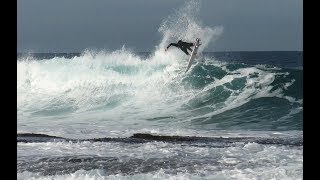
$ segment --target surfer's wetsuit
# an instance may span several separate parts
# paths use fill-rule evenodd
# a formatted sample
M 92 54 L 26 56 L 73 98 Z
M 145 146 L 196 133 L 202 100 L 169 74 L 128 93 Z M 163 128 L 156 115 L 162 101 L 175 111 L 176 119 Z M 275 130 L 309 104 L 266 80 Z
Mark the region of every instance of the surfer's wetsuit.
M 192 43 L 182 42 L 184 41 L 179 40 L 178 43 L 171 43 L 167 46 L 166 51 L 170 46 L 174 46 L 179 48 L 188 55 L 190 54 L 188 52 L 187 49 L 191 51 L 193 50 L 189 47 L 194 46 L 194 44 Z

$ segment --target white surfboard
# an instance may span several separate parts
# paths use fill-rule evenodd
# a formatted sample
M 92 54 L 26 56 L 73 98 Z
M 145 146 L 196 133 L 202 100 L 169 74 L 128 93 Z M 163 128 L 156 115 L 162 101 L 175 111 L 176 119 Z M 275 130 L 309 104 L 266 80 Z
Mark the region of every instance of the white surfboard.
M 197 37 L 194 48 L 189 59 L 186 71 L 184 72 L 187 72 L 191 66 L 194 59 L 195 59 L 198 49 L 200 45 L 200 39 L 198 38 Z

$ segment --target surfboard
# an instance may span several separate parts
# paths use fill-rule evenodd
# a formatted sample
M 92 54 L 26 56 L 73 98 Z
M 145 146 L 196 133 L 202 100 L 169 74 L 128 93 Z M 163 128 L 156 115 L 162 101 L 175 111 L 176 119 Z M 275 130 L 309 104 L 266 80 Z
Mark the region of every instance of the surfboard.
M 200 39 L 198 38 L 197 37 L 194 48 L 188 61 L 188 63 L 187 68 L 185 72 L 187 72 L 191 66 L 194 59 L 195 59 L 198 49 L 200 45 Z

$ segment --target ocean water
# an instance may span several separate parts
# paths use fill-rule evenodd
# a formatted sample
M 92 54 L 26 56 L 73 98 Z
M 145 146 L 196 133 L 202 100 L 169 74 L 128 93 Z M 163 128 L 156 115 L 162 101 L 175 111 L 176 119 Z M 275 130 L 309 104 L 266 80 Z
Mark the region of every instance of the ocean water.
M 200 8 L 196 1 L 189 1 L 174 14 L 167 17 L 160 26 L 159 31 L 164 36 L 152 52 L 135 52 L 126 46 L 114 51 L 105 50 L 95 51 L 89 49 L 79 53 L 30 53 L 17 55 L 17 179 L 302 179 L 303 168 L 303 52 L 286 51 L 254 52 L 207 52 L 206 47 L 223 33 L 223 27 L 205 27 L 197 17 Z M 164 53 L 164 47 L 170 42 L 182 37 L 190 42 L 198 36 L 202 41 L 198 56 L 189 71 L 185 73 L 188 57 L 180 50 L 173 48 Z

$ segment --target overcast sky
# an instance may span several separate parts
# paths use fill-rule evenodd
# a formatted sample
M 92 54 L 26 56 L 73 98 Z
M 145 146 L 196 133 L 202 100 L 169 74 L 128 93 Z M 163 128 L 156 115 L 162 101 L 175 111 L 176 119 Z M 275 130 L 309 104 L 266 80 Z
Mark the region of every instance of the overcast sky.
M 121 48 L 124 44 L 129 48 L 135 51 L 150 51 L 161 42 L 161 34 L 158 30 L 162 21 L 178 9 L 182 7 L 185 1 L 181 0 L 17 0 L 17 52 L 80 52 L 87 48 L 92 49 L 104 49 L 113 50 Z M 208 46 L 205 51 L 242 51 L 303 50 L 303 0 L 202 0 L 199 17 L 203 25 L 213 27 L 218 25 L 223 27 L 223 32 L 216 41 Z

